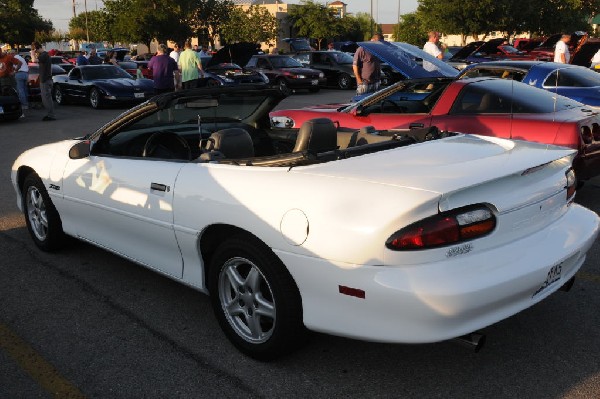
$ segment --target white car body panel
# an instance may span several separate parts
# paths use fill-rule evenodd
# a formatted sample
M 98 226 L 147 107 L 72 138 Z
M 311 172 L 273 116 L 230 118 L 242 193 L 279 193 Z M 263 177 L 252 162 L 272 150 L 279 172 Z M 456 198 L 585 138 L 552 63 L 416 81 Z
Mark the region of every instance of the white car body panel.
M 566 173 L 575 154 L 573 150 L 539 144 L 459 135 L 454 137 L 310 166 L 286 167 L 260 167 L 92 156 L 72 162 L 67 155 L 75 140 L 39 147 L 23 154 L 13 165 L 12 180 L 19 197 L 17 170 L 25 166 L 37 171 L 62 217 L 64 232 L 88 240 L 206 292 L 199 240 L 208 225 L 228 224 L 253 234 L 273 250 L 293 276 L 302 297 L 304 323 L 309 329 L 362 339 L 391 342 L 431 342 L 451 338 L 487 326 L 535 304 L 552 293 L 577 272 L 598 233 L 598 215 L 566 200 Z M 489 204 L 498 219 L 497 228 L 491 235 L 458 245 L 422 251 L 392 251 L 384 245 L 389 236 L 406 225 L 445 210 L 481 202 Z M 561 264 L 563 270 L 559 279 L 540 290 L 551 267 Z M 340 285 L 365 291 L 365 299 L 341 294 Z M 155 193 L 150 189 L 151 182 L 169 185 L 170 191 Z M 545 166 L 524 174 L 531 167 Z

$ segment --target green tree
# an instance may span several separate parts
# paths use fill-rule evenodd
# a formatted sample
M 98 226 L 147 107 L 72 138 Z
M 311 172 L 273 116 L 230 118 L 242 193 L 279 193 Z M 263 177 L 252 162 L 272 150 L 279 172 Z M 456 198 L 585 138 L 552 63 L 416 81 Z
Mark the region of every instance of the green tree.
M 20 44 L 30 44 L 35 38 L 36 32 L 50 32 L 52 29 L 52 23 L 40 17 L 37 10 L 33 6 L 34 0 L 0 0 L 0 41 L 8 43 L 14 46 Z
M 90 42 L 95 42 L 107 40 L 111 39 L 111 33 L 109 27 L 109 19 L 107 13 L 104 11 L 89 11 L 87 14 L 87 22 L 86 19 L 86 13 L 81 13 L 69 21 L 70 38 L 78 40 L 87 40 L 88 34 Z
M 397 41 L 406 42 L 417 46 L 421 46 L 428 40 L 427 31 L 419 18 L 419 14 L 415 12 L 402 15 L 400 21 L 394 28 L 394 36 Z
M 231 12 L 228 20 L 221 26 L 220 33 L 221 38 L 228 42 L 251 42 L 255 43 L 264 42 L 270 42 L 276 39 L 279 27 L 277 20 L 267 9 L 257 6 L 251 6 L 248 10 L 244 10 L 240 7 L 235 7 Z
M 312 0 L 302 0 L 301 4 L 288 10 L 287 18 L 293 26 L 298 35 L 316 39 L 319 49 L 321 48 L 321 43 L 325 38 L 337 36 L 339 25 L 333 10 Z
M 372 36 L 372 28 L 377 25 L 374 20 L 369 13 L 361 12 L 355 14 L 355 18 L 358 24 L 360 32 L 362 33 L 362 38 L 356 41 L 368 41 Z
M 187 0 L 191 2 L 189 6 L 191 11 L 187 14 L 186 23 L 191 29 L 192 34 L 198 37 L 201 43 L 209 43 L 214 47 L 215 38 L 220 35 L 222 26 L 226 24 L 235 8 L 234 2 L 227 0 Z

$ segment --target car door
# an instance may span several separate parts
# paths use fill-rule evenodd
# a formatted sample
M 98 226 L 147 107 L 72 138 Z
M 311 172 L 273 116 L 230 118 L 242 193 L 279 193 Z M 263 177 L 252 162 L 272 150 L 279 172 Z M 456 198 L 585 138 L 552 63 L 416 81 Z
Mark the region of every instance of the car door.
M 81 238 L 120 254 L 134 261 L 159 270 L 176 278 L 182 278 L 182 260 L 173 229 L 173 198 L 176 178 L 184 163 L 172 161 L 141 158 L 92 155 L 83 159 L 68 161 L 63 178 L 64 209 L 59 210 L 66 216 L 62 219 L 73 225 L 64 227 L 69 231 L 73 231 Z
M 312 53 L 312 61 L 310 65 L 311 68 L 319 70 L 323 72 L 326 78 L 329 85 L 334 85 L 337 83 L 337 79 L 338 71 L 334 69 L 333 62 L 329 56 L 325 53 Z
M 80 100 L 85 97 L 82 85 L 82 72 L 80 68 L 74 68 L 67 76 L 66 82 L 60 85 L 63 91 L 68 97 L 75 99 Z

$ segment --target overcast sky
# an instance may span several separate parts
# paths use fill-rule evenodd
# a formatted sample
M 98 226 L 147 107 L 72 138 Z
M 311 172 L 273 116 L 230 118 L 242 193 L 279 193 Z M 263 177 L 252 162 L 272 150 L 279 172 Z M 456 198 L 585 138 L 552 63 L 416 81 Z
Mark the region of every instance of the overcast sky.
M 351 13 L 364 12 L 370 13 L 372 4 L 374 17 L 378 23 L 396 23 L 398 19 L 398 9 L 400 6 L 400 14 L 412 12 L 417 8 L 417 0 L 343 0 L 347 5 L 347 11 Z M 44 19 L 50 19 L 53 23 L 55 29 L 64 31 L 68 31 L 68 22 L 73 16 L 73 0 L 34 0 L 34 6 Z M 83 12 L 87 2 L 87 9 L 90 11 L 102 8 L 103 4 L 103 0 L 75 0 L 76 10 L 77 14 Z M 299 3 L 299 0 L 283 1 L 287 3 Z M 324 0 L 319 1 L 325 4 Z

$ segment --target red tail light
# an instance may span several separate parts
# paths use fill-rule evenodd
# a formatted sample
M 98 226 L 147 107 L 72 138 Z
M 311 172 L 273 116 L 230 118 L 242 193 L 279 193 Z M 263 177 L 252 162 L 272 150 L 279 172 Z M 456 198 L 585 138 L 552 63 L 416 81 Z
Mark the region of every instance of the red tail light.
M 386 242 L 386 247 L 393 250 L 416 250 L 433 248 L 451 245 L 485 236 L 493 231 L 496 225 L 496 218 L 490 209 L 483 205 L 456 209 L 433 216 L 412 224 L 394 233 Z

